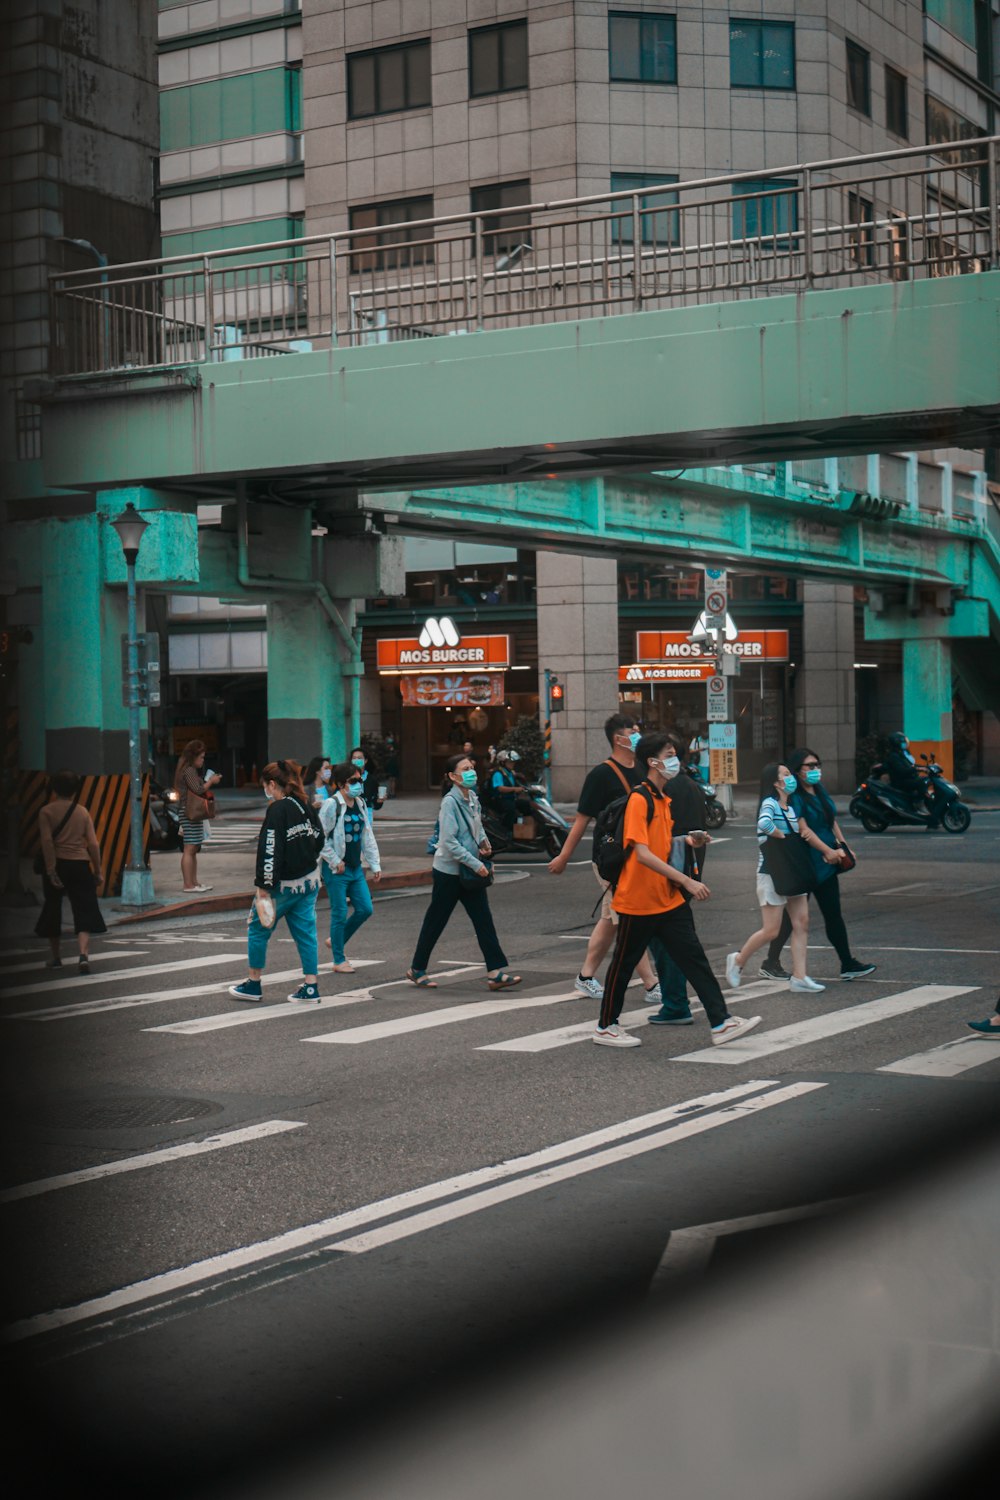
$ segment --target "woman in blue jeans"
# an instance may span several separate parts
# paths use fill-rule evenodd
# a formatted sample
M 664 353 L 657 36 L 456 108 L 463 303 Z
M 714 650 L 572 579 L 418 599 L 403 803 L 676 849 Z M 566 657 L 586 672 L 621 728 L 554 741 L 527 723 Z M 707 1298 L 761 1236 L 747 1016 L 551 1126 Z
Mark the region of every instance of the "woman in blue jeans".
M 366 876 L 366 866 L 376 884 L 380 879 L 380 857 L 362 790 L 362 770 L 354 762 L 337 765 L 330 778 L 335 791 L 321 806 L 320 819 L 326 837 L 321 862 L 321 872 L 330 902 L 330 935 L 327 943 L 331 947 L 334 971 L 342 973 L 356 972 L 345 953 L 347 942 L 374 911 Z M 348 919 L 348 902 L 352 913 Z

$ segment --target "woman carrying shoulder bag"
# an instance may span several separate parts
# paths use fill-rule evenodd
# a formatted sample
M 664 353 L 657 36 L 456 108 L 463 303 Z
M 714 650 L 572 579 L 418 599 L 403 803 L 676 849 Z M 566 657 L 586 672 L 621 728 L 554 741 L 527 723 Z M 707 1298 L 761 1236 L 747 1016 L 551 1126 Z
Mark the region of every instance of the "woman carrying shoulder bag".
M 519 985 L 522 977 L 510 973 L 496 933 L 486 891 L 493 877 L 487 861 L 492 851 L 484 831 L 476 792 L 477 775 L 472 759 L 464 754 L 451 757 L 447 762 L 439 816 L 439 835 L 433 861 L 432 899 L 426 913 L 407 977 L 420 988 L 438 987 L 426 972 L 432 952 L 459 901 L 471 919 L 487 971 L 488 988 L 497 991 Z
M 191 740 L 184 746 L 176 769 L 174 785 L 180 796 L 179 818 L 182 838 L 181 870 L 183 891 L 189 894 L 201 894 L 211 890 L 211 886 L 199 883 L 197 872 L 197 855 L 204 841 L 206 817 L 213 816 L 214 801 L 211 790 L 222 777 L 216 773 L 211 773 L 206 777 L 202 775 L 206 756 L 206 746 L 201 740 Z
M 805 823 L 821 842 L 822 850 L 814 846 L 810 849 L 817 885 L 812 893 L 823 917 L 826 934 L 840 961 L 842 980 L 852 980 L 865 977 L 875 971 L 876 966 L 853 957 L 841 909 L 839 882 L 840 867 L 825 860 L 829 848 L 846 849 L 835 805 L 823 786 L 820 756 L 810 749 L 795 749 L 788 759 L 788 770 L 796 777 L 797 785 L 789 798 L 789 806 L 799 819 L 799 826 Z M 767 957 L 759 969 L 762 975 L 776 979 L 787 978 L 780 961 L 781 950 L 791 934 L 791 925 L 786 908 L 778 934 L 769 946 Z M 852 868 L 853 856 L 847 855 L 846 868 Z
M 825 988 L 806 974 L 808 926 L 808 893 L 816 881 L 810 866 L 804 869 L 801 893 L 781 894 L 776 887 L 775 876 L 768 869 L 770 846 L 785 840 L 800 839 L 827 862 L 836 865 L 841 859 L 841 851 L 828 848 L 806 824 L 801 823 L 788 800 L 797 785 L 796 778 L 785 764 L 771 763 L 762 771 L 757 824 L 757 832 L 760 851 L 756 884 L 758 902 L 761 908 L 762 926 L 744 944 L 742 949 L 728 955 L 726 967 L 727 980 L 733 988 L 738 987 L 747 961 L 758 950 L 777 936 L 783 911 L 787 911 L 791 926 L 791 945 L 793 972 L 789 986 L 794 992 L 821 993 Z M 773 863 L 791 869 L 793 849 L 779 851 L 785 858 L 774 856 Z M 807 851 L 802 850 L 808 864 Z
M 79 805 L 80 779 L 73 771 L 60 771 L 51 778 L 48 803 L 40 810 L 39 819 L 44 905 L 35 928 L 36 935 L 48 938 L 51 952 L 48 968 L 61 968 L 60 941 L 63 896 L 69 897 L 77 938 L 80 974 L 89 974 L 89 943 L 91 935 L 107 931 L 97 898 L 103 879 L 100 849 L 91 815 L 87 809 Z

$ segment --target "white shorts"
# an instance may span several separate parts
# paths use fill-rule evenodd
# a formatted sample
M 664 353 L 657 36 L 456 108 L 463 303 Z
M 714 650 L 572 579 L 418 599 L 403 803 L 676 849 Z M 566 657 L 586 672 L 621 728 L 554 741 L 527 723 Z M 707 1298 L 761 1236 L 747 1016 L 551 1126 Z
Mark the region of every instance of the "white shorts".
M 788 897 L 778 894 L 775 888 L 772 877 L 768 873 L 760 872 L 756 878 L 756 891 L 758 903 L 761 907 L 770 906 L 786 906 Z

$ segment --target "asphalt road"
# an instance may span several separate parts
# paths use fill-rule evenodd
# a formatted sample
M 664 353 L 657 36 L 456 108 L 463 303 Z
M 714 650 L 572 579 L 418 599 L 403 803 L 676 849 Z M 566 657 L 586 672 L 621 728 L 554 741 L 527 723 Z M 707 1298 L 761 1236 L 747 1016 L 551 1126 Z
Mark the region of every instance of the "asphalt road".
M 708 1277 L 753 1236 L 755 1217 L 881 1191 L 957 1135 L 973 1141 L 996 1112 L 1000 1042 L 976 1041 L 963 1023 L 993 1010 L 1000 971 L 1000 814 L 979 814 L 964 839 L 917 830 L 853 838 L 861 863 L 841 884 L 853 950 L 879 967 L 870 980 L 844 985 L 815 916 L 809 970 L 829 988 L 810 997 L 749 977 L 730 1004 L 765 1021 L 749 1039 L 712 1052 L 703 1014 L 692 1028 L 647 1028 L 641 989 L 626 1007 L 644 1045 L 619 1052 L 589 1043 L 595 1005 L 572 991 L 597 890 L 588 864 L 550 878 L 541 860 L 508 861 L 491 897 L 501 938 L 524 984 L 512 994 L 489 994 L 470 928 L 459 911 L 434 954 L 440 989 L 421 993 L 403 980 L 428 893 L 388 894 L 351 946 L 358 974 L 321 977 L 322 1005 L 288 1006 L 298 963 L 283 928 L 274 937 L 262 1009 L 231 1002 L 225 986 L 245 971 L 243 919 L 211 917 L 118 930 L 102 941 L 91 979 L 41 971 L 36 942 L 19 943 L 3 957 L 6 1314 L 14 1335 L 5 1352 L 25 1401 L 59 1436 L 46 1461 L 90 1462 L 112 1494 L 140 1470 L 145 1494 L 195 1493 L 296 1449 L 314 1433 L 389 1432 L 396 1407 L 505 1358 L 522 1357 L 668 1290 L 685 1246 Z M 755 926 L 753 833 L 732 822 L 711 852 L 706 873 L 713 896 L 695 914 L 715 969 Z M 737 1219 L 751 1221 L 727 1245 L 678 1232 Z M 423 830 L 386 830 L 393 852 L 423 855 Z

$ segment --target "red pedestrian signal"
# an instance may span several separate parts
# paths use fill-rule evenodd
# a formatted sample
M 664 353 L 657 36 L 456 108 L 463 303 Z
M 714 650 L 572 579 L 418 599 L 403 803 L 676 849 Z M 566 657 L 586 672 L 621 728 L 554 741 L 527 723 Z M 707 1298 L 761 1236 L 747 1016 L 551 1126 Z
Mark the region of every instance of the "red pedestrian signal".
M 552 713 L 562 712 L 565 706 L 564 697 L 564 686 L 557 681 L 553 680 L 550 685 L 550 705 Z

